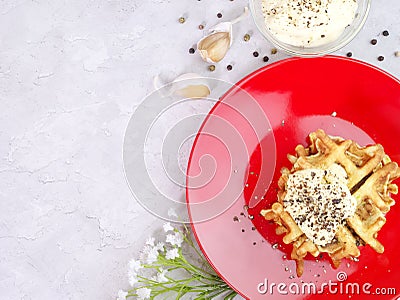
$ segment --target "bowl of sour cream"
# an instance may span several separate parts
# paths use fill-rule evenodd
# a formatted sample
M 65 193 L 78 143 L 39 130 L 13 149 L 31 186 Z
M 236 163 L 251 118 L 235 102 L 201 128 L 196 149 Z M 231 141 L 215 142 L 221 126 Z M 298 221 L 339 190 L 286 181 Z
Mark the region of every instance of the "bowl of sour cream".
M 253 17 L 258 28 L 264 37 L 279 48 L 293 55 L 302 56 L 321 56 L 335 51 L 341 48 L 351 41 L 361 29 L 365 22 L 369 12 L 371 0 L 250 0 L 250 6 Z

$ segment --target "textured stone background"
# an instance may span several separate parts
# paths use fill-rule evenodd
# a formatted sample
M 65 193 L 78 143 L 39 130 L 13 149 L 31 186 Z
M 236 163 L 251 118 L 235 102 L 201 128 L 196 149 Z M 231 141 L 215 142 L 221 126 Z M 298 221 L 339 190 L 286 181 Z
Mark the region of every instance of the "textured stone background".
M 1 0 L 0 5 L 0 280 L 0 299 L 114 299 L 119 288 L 127 288 L 126 265 L 130 258 L 137 255 L 145 240 L 162 222 L 144 210 L 134 199 L 125 181 L 122 163 L 122 147 L 125 128 L 135 108 L 152 89 L 152 79 L 157 73 L 167 82 L 182 73 L 191 72 L 208 75 L 207 64 L 203 63 L 197 54 L 191 56 L 187 51 L 203 35 L 197 26 L 204 21 L 207 28 L 218 22 L 216 14 L 221 11 L 224 21 L 237 16 L 245 4 L 245 0 L 185 0 L 122 0 L 118 1 L 90 0 Z M 353 52 L 353 57 L 370 62 L 400 77 L 400 59 L 392 54 L 400 48 L 400 2 L 396 0 L 373 1 L 370 17 L 365 27 L 355 40 L 338 54 Z M 264 41 L 249 18 L 235 27 L 235 40 L 231 50 L 213 75 L 234 82 L 262 65 L 262 55 L 270 53 L 271 45 Z M 271 56 L 270 63 L 286 57 L 282 52 Z M 246 43 L 241 38 L 247 32 L 253 32 L 250 42 Z M 379 42 L 375 47 L 369 44 L 370 39 L 378 36 Z M 184 24 L 178 24 L 177 19 L 184 14 L 188 21 Z M 386 29 L 390 31 L 390 37 L 383 37 L 379 34 Z M 226 64 L 233 64 L 232 72 L 226 72 Z M 260 52 L 260 57 L 256 59 L 251 54 L 256 50 Z M 387 58 L 382 62 L 376 61 L 380 54 Z

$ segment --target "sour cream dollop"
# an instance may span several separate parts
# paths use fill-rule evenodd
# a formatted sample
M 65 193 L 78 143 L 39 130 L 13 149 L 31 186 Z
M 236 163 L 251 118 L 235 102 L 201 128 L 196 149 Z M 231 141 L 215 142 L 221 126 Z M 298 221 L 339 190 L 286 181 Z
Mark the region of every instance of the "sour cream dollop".
M 358 7 L 357 0 L 263 0 L 262 7 L 266 25 L 269 31 L 280 41 L 290 45 L 309 48 L 319 46 L 336 40 L 353 21 Z
M 289 213 L 306 236 L 316 245 L 324 246 L 332 241 L 334 238 L 339 226 L 343 225 L 347 219 L 355 214 L 357 201 L 351 194 L 347 186 L 347 176 L 346 172 L 341 166 L 334 164 L 328 170 L 316 169 L 308 169 L 298 171 L 290 175 L 286 185 L 286 195 L 283 200 L 284 204 L 284 209 Z

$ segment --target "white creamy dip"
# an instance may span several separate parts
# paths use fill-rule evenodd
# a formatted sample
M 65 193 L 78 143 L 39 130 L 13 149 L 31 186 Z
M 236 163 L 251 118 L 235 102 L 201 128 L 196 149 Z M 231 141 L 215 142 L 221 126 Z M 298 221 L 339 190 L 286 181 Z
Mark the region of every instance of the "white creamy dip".
M 318 245 L 324 246 L 332 241 L 336 233 L 339 226 L 344 223 L 346 219 L 354 215 L 356 208 L 356 200 L 351 194 L 347 186 L 346 171 L 340 166 L 335 164 L 326 170 L 318 169 L 309 169 L 298 171 L 290 175 L 286 185 L 286 189 L 287 193 L 283 201 L 285 210 L 289 213 L 306 236 L 314 243 Z
M 280 41 L 291 45 L 303 47 L 314 47 L 329 43 L 335 40 L 342 34 L 346 27 L 352 23 L 355 17 L 358 6 L 357 0 L 263 0 L 262 7 L 266 25 L 270 32 Z

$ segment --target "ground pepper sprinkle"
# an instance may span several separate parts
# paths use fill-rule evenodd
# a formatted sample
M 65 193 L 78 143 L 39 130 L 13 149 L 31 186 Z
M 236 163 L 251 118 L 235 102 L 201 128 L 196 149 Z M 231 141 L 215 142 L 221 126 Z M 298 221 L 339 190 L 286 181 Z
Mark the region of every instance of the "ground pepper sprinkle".
M 347 186 L 346 172 L 341 166 L 334 164 L 328 170 L 316 169 L 311 169 L 301 170 L 289 175 L 289 178 L 286 184 L 286 194 L 283 200 L 283 204 L 286 210 L 309 239 L 314 243 L 318 245 L 324 246 L 333 240 L 340 224 L 355 213 L 356 209 L 357 201 L 351 194 Z

